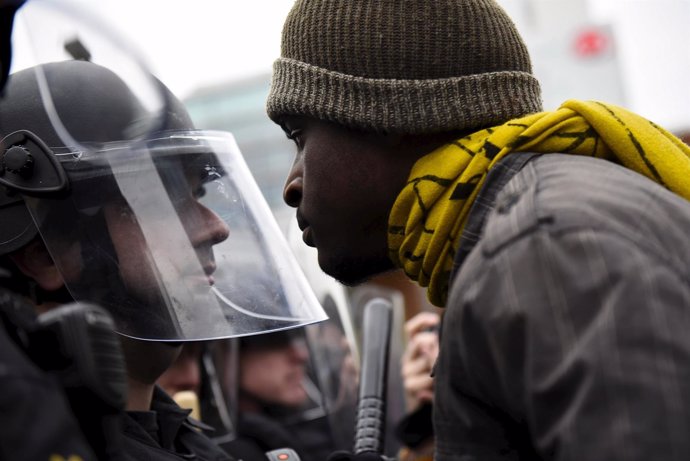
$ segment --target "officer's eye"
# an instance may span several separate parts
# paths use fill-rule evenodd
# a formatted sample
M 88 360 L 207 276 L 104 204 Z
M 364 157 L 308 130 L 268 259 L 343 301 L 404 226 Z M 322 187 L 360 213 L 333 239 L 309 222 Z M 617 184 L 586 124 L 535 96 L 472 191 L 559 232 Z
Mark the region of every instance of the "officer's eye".
M 205 196 L 207 191 L 206 190 L 206 185 L 204 185 L 199 187 L 194 191 L 194 195 L 195 199 L 199 199 Z

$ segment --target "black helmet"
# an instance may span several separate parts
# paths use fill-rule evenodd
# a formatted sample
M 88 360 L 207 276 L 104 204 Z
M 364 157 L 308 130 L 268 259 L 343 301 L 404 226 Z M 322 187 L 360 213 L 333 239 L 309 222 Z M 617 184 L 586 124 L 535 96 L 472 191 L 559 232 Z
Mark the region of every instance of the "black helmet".
M 18 191 L 29 195 L 46 196 L 64 196 L 70 189 L 69 181 L 55 159 L 55 154 L 65 149 L 65 144 L 73 143 L 93 145 L 115 141 L 142 139 L 150 132 L 177 129 L 193 129 L 193 124 L 182 103 L 161 84 L 161 89 L 168 103 L 165 111 L 154 120 L 122 80 L 110 70 L 87 61 L 62 61 L 20 71 L 12 76 L 0 101 L 0 136 L 3 148 L 0 166 L 0 184 L 5 186 L 0 193 L 0 255 L 9 253 L 31 241 L 37 235 L 37 230 Z M 40 80 L 50 93 L 42 96 Z M 51 99 L 47 105 L 44 97 Z
M 0 255 L 11 254 L 40 235 L 72 299 L 96 302 L 109 309 L 121 334 L 141 339 L 178 341 L 229 337 L 284 329 L 326 318 L 282 237 L 270 211 L 229 133 L 195 131 L 183 105 L 159 82 L 163 110 L 151 111 L 142 98 L 113 71 L 86 61 L 63 61 L 36 66 L 11 75 L 0 105 Z M 272 302 L 265 303 L 267 293 Z

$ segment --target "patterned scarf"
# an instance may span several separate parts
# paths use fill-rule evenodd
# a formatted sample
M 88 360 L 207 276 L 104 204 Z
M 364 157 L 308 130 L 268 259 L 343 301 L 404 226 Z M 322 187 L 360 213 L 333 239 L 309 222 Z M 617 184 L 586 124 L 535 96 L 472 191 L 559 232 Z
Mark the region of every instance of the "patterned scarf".
M 419 160 L 413 167 L 408 183 L 398 197 L 390 214 L 388 244 L 391 258 L 411 278 L 428 289 L 429 300 L 436 306 L 445 306 L 450 273 L 460 238 L 472 204 L 490 169 L 506 155 L 512 152 L 565 153 L 598 157 L 616 162 L 651 179 L 690 201 L 690 148 L 673 135 L 649 121 L 622 108 L 603 103 L 569 100 L 556 111 L 539 113 L 512 120 L 500 126 L 482 130 L 439 148 Z

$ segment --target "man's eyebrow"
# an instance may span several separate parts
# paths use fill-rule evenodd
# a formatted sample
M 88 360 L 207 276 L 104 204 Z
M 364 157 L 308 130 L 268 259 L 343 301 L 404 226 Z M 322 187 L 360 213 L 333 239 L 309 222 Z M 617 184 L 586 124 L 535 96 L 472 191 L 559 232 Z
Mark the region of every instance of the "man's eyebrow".
M 284 117 L 282 117 L 277 120 L 278 125 L 282 128 L 281 129 L 287 134 L 289 134 L 290 130 Z

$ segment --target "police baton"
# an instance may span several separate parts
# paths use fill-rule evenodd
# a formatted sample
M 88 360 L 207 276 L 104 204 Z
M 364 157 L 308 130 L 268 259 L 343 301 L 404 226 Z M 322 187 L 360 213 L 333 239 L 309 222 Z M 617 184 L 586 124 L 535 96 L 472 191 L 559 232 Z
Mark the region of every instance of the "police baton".
M 384 450 L 384 439 L 386 416 L 386 400 L 389 347 L 391 334 L 392 316 L 392 305 L 389 301 L 382 298 L 374 298 L 367 303 L 364 308 L 362 344 L 362 361 L 354 450 L 355 455 L 371 452 L 382 455 Z

